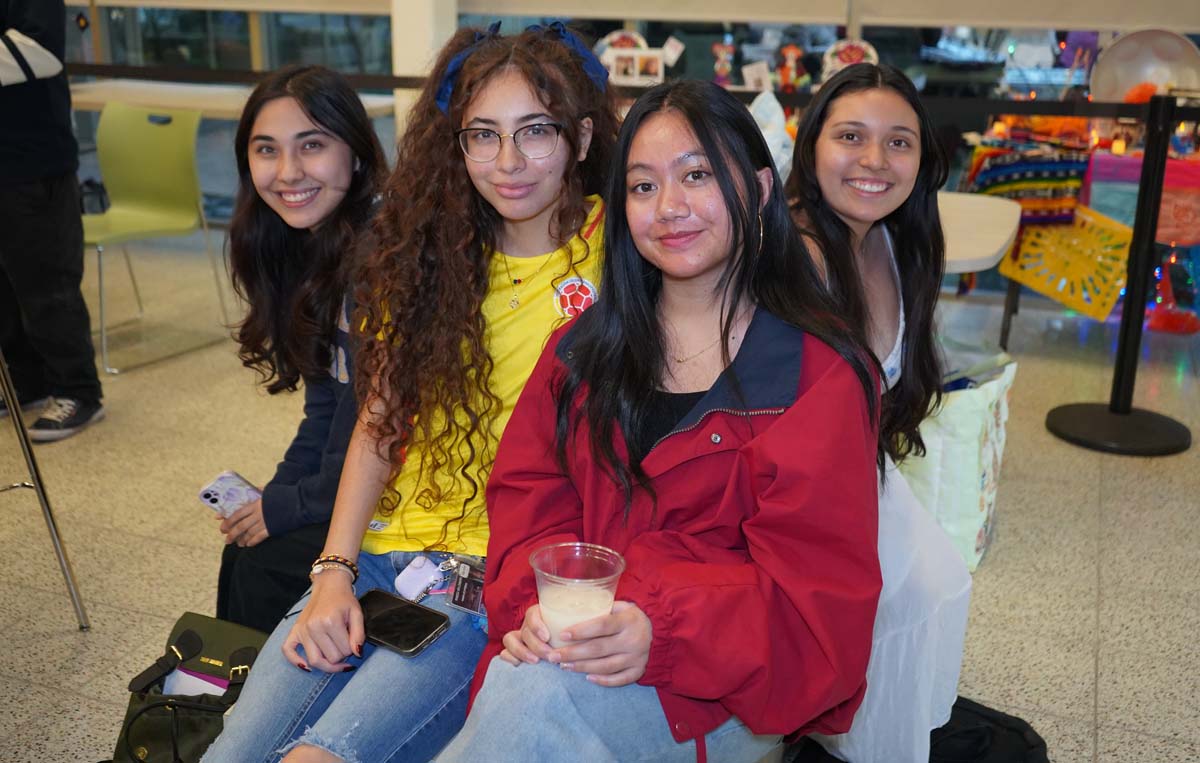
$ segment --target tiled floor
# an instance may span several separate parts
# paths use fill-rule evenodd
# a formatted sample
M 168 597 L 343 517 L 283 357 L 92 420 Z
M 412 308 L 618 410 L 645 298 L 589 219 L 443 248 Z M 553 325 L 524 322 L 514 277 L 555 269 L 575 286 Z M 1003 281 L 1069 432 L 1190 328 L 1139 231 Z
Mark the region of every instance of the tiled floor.
M 1013 393 L 994 544 L 977 572 L 961 693 L 1028 719 L 1047 740 L 1056 763 L 1152 763 L 1200 759 L 1200 510 L 1200 447 L 1167 459 L 1130 459 L 1094 453 L 1057 441 L 1042 426 L 1047 410 L 1059 403 L 1107 399 L 1117 324 L 1101 325 L 1030 305 L 1016 320 L 1011 349 L 1021 365 Z M 197 489 L 220 470 L 234 468 L 257 482 L 269 477 L 300 416 L 299 396 L 269 397 L 255 389 L 252 374 L 240 366 L 228 341 L 105 380 L 109 419 L 79 437 L 36 450 L 92 622 L 91 632 L 79 633 L 35 499 L 27 490 L 0 495 L 0 538 L 7 584 L 0 589 L 0 736 L 5 740 L 3 761 L 96 761 L 111 755 L 130 677 L 157 654 L 174 619 L 185 610 L 211 612 L 221 543 L 212 517 L 195 499 Z M 143 324 L 120 329 L 113 346 L 119 363 L 219 335 L 211 274 L 191 241 L 181 249 L 135 250 L 135 263 L 149 302 Z M 1200 432 L 1200 338 L 1147 335 L 1138 382 L 1137 404 L 1174 416 Z M 964 341 L 995 340 L 1000 308 L 986 298 L 963 303 L 948 297 L 943 306 L 943 330 Z M 0 421 L 0 480 L 23 479 L 23 465 L 8 423 Z M 126 283 L 113 276 L 113 312 L 120 318 L 133 310 Z

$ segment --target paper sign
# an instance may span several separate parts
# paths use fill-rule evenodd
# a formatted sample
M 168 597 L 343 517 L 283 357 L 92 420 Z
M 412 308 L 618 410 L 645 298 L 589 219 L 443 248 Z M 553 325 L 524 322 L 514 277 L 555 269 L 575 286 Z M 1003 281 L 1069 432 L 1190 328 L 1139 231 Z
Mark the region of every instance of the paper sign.
M 673 67 L 686 48 L 685 44 L 673 36 L 670 36 L 664 43 L 662 47 L 664 62 L 668 67 Z

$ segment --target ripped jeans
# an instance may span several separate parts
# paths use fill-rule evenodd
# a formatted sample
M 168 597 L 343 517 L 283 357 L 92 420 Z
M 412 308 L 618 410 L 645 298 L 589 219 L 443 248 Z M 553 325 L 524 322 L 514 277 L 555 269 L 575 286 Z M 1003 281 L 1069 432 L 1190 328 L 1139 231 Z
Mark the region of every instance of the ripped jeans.
M 431 760 L 464 724 L 472 674 L 486 643 L 486 635 L 472 626 L 471 615 L 446 605 L 444 596 L 430 596 L 421 603 L 448 614 L 451 628 L 417 656 L 408 658 L 366 642 L 361 659 L 350 656 L 355 672 L 328 674 L 315 669 L 309 674 L 286 662 L 280 649 L 295 619 L 309 599 L 306 594 L 275 629 L 258 658 L 236 705 L 227 717 L 224 730 L 202 759 L 203 763 L 273 763 L 293 747 L 304 743 L 325 749 L 349 763 L 421 762 Z M 354 587 L 359 595 L 374 587 L 394 591 L 394 577 L 416 556 L 416 552 L 394 552 L 382 555 L 360 554 L 360 578 Z M 446 555 L 428 553 L 429 557 L 440 562 Z

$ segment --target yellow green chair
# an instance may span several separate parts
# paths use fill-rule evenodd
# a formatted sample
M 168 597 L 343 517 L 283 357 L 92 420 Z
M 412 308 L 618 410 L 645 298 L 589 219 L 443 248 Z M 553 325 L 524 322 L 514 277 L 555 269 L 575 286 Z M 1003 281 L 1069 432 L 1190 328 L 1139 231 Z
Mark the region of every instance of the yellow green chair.
M 104 277 L 105 247 L 121 246 L 138 306 L 138 319 L 143 315 L 142 301 L 125 244 L 130 241 L 184 235 L 203 228 L 206 252 L 211 262 L 223 323 L 229 323 L 222 282 L 220 258 L 212 249 L 207 221 L 204 214 L 195 158 L 195 143 L 201 116 L 199 111 L 149 109 L 111 101 L 102 109 L 96 139 L 98 163 L 111 206 L 103 213 L 83 215 L 85 245 L 96 249 L 99 292 L 99 317 L 102 363 L 107 373 L 118 373 L 109 360 Z

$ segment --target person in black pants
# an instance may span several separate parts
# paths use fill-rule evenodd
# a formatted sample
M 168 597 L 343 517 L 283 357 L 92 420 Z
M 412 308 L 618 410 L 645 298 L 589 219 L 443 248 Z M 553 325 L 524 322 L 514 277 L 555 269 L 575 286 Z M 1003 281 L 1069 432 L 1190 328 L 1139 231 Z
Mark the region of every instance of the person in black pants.
M 30 429 L 30 438 L 38 443 L 60 440 L 103 418 L 102 392 L 95 365 L 88 310 L 80 290 L 83 270 L 83 236 L 77 180 L 78 150 L 70 119 L 70 92 L 62 66 L 65 45 L 66 13 L 62 0 L 0 0 L 0 232 L 0 346 L 9 365 L 22 409 L 31 409 L 45 401 L 45 407 Z M 0 401 L 0 416 L 9 414 Z
M 219 524 L 226 541 L 218 582 L 217 617 L 270 632 L 309 586 L 309 574 L 324 545 L 346 451 L 357 418 L 347 295 L 354 250 L 370 244 L 364 235 L 387 162 L 359 96 L 340 75 L 320 66 L 287 67 L 266 77 L 248 98 L 234 140 L 240 187 L 230 231 L 230 264 L 235 288 L 248 304 L 248 313 L 235 331 L 243 364 L 260 372 L 269 394 L 305 387 L 304 419 L 261 498 L 238 509 Z

